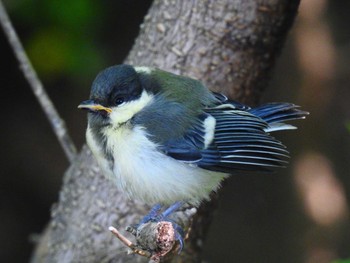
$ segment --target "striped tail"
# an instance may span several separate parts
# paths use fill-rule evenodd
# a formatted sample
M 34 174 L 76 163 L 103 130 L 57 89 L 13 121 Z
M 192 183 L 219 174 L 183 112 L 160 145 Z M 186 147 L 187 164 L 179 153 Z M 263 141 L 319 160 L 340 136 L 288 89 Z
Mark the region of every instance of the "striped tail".
M 268 127 L 263 130 L 266 132 L 272 132 L 280 130 L 285 130 L 296 129 L 296 127 L 292 125 L 283 123 L 292 120 L 300 119 L 304 119 L 309 113 L 305 111 L 300 111 L 299 106 L 289 103 L 269 103 L 258 107 L 254 108 L 248 110 L 248 112 L 259 117 L 268 123 Z

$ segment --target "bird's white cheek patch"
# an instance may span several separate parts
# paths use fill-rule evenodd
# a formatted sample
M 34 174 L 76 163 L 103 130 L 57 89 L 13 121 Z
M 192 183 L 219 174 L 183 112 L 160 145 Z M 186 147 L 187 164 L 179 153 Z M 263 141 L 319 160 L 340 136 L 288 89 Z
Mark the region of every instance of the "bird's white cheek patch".
M 140 98 L 126 103 L 122 105 L 116 107 L 112 107 L 112 111 L 109 116 L 111 120 L 112 125 L 116 127 L 117 127 L 121 124 L 126 122 L 132 118 L 136 113 L 140 111 L 148 104 L 152 101 L 154 96 L 153 95 L 148 93 L 144 90 L 141 95 Z
M 216 121 L 214 117 L 210 116 L 204 120 L 204 121 L 203 125 L 205 130 L 205 134 L 204 139 L 205 148 L 207 148 L 213 140 L 215 132 Z

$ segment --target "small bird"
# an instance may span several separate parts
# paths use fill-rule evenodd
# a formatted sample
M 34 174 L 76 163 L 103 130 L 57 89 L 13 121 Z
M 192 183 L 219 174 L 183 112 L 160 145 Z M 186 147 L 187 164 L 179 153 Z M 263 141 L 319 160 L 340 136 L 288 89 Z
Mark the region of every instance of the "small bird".
M 209 199 L 210 193 L 218 189 L 222 181 L 230 175 L 252 171 L 268 172 L 277 167 L 282 167 L 287 163 L 288 152 L 283 144 L 269 134 L 273 131 L 295 129 L 295 127 L 283 122 L 296 119 L 303 119 L 309 113 L 299 110 L 297 105 L 286 103 L 272 103 L 253 108 L 228 99 L 224 95 L 212 92 L 198 80 L 153 68 L 124 65 L 111 66 L 99 73 L 92 85 L 90 99 L 82 102 L 77 108 L 88 110 L 88 125 L 86 133 L 87 143 L 105 174 L 110 179 L 131 198 L 135 198 L 150 204 L 170 205 L 179 202 L 184 202 L 197 206 L 204 200 Z

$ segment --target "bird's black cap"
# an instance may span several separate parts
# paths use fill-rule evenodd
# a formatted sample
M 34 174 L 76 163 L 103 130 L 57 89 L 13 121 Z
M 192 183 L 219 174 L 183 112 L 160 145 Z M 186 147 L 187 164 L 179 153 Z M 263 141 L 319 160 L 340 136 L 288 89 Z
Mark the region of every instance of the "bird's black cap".
M 139 98 L 142 92 L 142 87 L 138 75 L 133 66 L 122 64 L 124 65 L 118 65 L 107 68 L 99 73 L 93 82 L 91 91 L 90 98 L 91 99 L 105 106 L 112 106 L 117 105 L 118 98 L 121 98 L 125 101 L 130 101 Z

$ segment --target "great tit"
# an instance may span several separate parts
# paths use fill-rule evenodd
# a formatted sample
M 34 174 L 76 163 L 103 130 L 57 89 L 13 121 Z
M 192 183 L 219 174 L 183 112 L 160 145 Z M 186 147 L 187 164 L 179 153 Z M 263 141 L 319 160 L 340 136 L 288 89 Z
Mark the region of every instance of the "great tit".
M 272 103 L 253 108 L 228 99 L 224 95 L 212 92 L 198 80 L 153 68 L 124 65 L 117 65 L 108 68 L 99 73 L 92 85 L 90 99 L 82 102 L 77 108 L 88 110 L 88 125 L 86 133 L 87 143 L 105 174 L 131 198 L 136 198 L 150 204 L 160 204 L 167 205 L 180 201 L 189 203 L 196 206 L 209 197 L 210 193 L 218 189 L 222 181 L 230 175 L 252 171 L 262 171 L 267 172 L 277 167 L 282 167 L 287 163 L 288 153 L 284 145 L 269 134 L 273 131 L 295 129 L 295 127 L 284 123 L 286 121 L 305 118 L 307 112 L 299 110 L 297 105 L 286 103 Z

